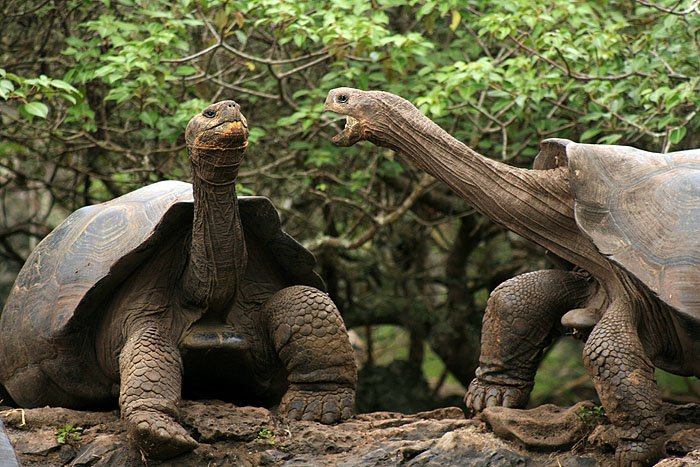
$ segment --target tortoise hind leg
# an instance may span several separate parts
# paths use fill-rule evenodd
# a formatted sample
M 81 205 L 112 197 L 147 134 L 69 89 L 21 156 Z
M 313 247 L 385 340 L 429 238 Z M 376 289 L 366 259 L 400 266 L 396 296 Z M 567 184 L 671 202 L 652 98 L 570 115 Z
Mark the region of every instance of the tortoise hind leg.
M 635 466 L 650 465 L 665 455 L 664 448 L 664 438 L 665 432 L 662 411 L 662 401 L 654 376 L 654 367 L 644 350 L 636 330 L 636 319 L 630 319 L 634 309 L 629 302 L 618 300 L 612 303 L 592 332 L 585 345 L 583 355 L 584 363 L 593 382 L 608 417 L 614 426 L 619 442 L 616 452 L 616 462 L 618 466 Z
M 129 434 L 137 444 L 149 457 L 165 459 L 196 448 L 198 443 L 188 435 L 187 431 L 175 421 L 178 412 L 176 405 L 180 398 L 182 374 L 182 364 L 179 351 L 172 343 L 168 334 L 161 329 L 156 321 L 143 325 L 130 335 L 121 351 L 119 358 L 120 376 L 120 392 L 119 401 L 121 412 Z
M 265 305 L 265 311 L 269 320 L 272 344 L 288 373 L 289 387 L 280 404 L 280 412 L 292 418 L 330 423 L 349 418 L 353 409 L 357 379 L 357 372 L 353 351 L 344 324 L 337 308 L 326 294 L 312 287 L 295 286 L 283 289 L 270 298 Z

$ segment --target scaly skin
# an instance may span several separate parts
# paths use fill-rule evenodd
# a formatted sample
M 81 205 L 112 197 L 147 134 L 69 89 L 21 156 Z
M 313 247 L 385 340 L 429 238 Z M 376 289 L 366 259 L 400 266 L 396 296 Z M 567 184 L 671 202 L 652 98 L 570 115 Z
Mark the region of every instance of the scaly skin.
M 192 168 L 192 188 L 178 182 L 163 182 L 104 204 L 78 211 L 44 241 L 20 274 L 10 306 L 3 313 L 0 378 L 16 402 L 28 408 L 50 404 L 73 408 L 103 407 L 118 397 L 122 417 L 133 441 L 149 457 L 168 458 L 196 448 L 197 443 L 177 421 L 183 384 L 194 396 L 216 394 L 229 401 L 270 407 L 280 402 L 284 415 L 329 423 L 350 417 L 357 378 L 353 354 L 343 321 L 328 295 L 310 287 L 285 287 L 300 283 L 322 287 L 322 280 L 312 271 L 313 256 L 281 230 L 278 216 L 267 199 L 246 199 L 246 215 L 242 215 L 235 188 L 238 172 L 247 146 L 248 124 L 234 101 L 223 101 L 206 108 L 188 123 L 185 139 Z
M 583 351 L 584 363 L 606 411 L 614 426 L 619 442 L 616 452 L 616 463 L 621 466 L 642 466 L 649 465 L 665 455 L 664 446 L 665 431 L 662 412 L 662 401 L 654 375 L 654 366 L 646 355 L 636 330 L 637 314 L 632 304 L 625 300 L 617 300 L 610 306 L 587 340 Z
M 279 411 L 292 419 L 315 420 L 328 424 L 349 418 L 352 412 L 357 376 L 354 354 L 341 316 L 328 295 L 312 287 L 296 286 L 283 289 L 274 295 L 265 305 L 264 312 L 269 318 L 272 343 L 277 354 L 288 372 L 289 387 L 280 404 Z
M 586 274 L 560 270 L 541 270 L 517 276 L 501 284 L 491 293 L 483 320 L 480 365 L 476 372 L 476 377 L 469 386 L 465 399 L 466 406 L 474 412 L 481 412 L 485 407 L 498 406 L 521 408 L 526 405 L 534 383 L 534 378 L 545 349 L 564 332 L 560 322 L 561 316 L 572 308 L 580 307 L 591 294 L 591 286 Z
M 177 406 L 180 396 L 182 373 L 182 364 L 179 351 L 172 343 L 167 333 L 161 327 L 157 321 L 146 321 L 138 330 L 131 335 L 122 349 L 119 359 L 120 373 L 121 377 L 119 403 L 122 417 L 125 422 L 129 435 L 150 458 L 168 458 L 193 449 L 199 444 L 188 435 L 187 431 L 175 421 L 178 415 Z
M 294 419 L 311 420 L 328 424 L 349 418 L 352 413 L 357 376 L 354 354 L 341 316 L 328 295 L 315 288 L 306 286 L 293 286 L 278 291 L 244 323 L 239 323 L 240 331 L 246 331 L 246 338 L 251 345 L 250 360 L 241 355 L 241 359 L 250 361 L 252 366 L 240 368 L 240 378 L 248 378 L 254 375 L 272 378 L 276 374 L 287 374 L 288 389 L 281 399 L 279 413 Z M 127 326 L 128 337 L 119 354 L 120 395 L 119 400 L 122 416 L 130 436 L 143 452 L 151 458 L 164 459 L 195 449 L 198 444 L 177 421 L 183 374 L 182 360 L 179 349 L 173 344 L 167 324 L 170 320 L 165 313 L 138 315 Z M 225 367 L 215 371 L 226 371 Z

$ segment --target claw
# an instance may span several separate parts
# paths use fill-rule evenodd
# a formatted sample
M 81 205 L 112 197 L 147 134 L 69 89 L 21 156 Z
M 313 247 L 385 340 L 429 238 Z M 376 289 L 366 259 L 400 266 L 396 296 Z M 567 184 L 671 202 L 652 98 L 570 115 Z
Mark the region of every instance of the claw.
M 354 391 L 348 388 L 340 387 L 334 390 L 303 390 L 291 384 L 290 388 L 281 401 L 279 411 L 290 418 L 311 421 L 318 421 L 325 424 L 330 424 L 350 418 L 354 403 Z
M 129 434 L 143 451 L 150 457 L 157 459 L 167 459 L 192 450 L 198 446 L 197 441 L 190 437 L 185 429 L 169 416 L 160 412 L 148 410 L 136 410 L 130 414 L 126 420 L 127 427 Z
M 467 407 L 474 415 L 489 407 L 500 406 L 516 408 L 520 408 L 525 406 L 529 397 L 529 390 L 522 389 L 514 386 L 507 385 L 487 384 L 475 378 L 470 384 L 465 399 L 465 403 Z

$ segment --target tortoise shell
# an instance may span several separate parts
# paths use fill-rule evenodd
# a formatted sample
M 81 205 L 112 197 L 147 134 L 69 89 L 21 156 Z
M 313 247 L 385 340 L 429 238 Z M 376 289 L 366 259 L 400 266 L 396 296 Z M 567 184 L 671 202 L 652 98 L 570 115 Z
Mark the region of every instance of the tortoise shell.
M 165 181 L 150 185 L 107 202 L 82 208 L 76 211 L 40 242 L 30 255 L 17 277 L 0 319 L 0 377 L 4 380 L 29 362 L 41 362 L 59 356 L 57 346 L 91 323 L 93 314 L 101 312 L 99 304 L 151 255 L 162 237 L 191 228 L 193 213 L 192 184 L 175 181 Z M 313 255 L 282 230 L 277 212 L 270 201 L 263 197 L 239 197 L 239 208 L 249 254 L 249 264 L 261 264 L 263 255 L 266 268 L 256 271 L 247 270 L 246 277 L 255 281 L 265 281 L 265 274 L 274 274 L 277 278 L 265 282 L 280 284 L 279 275 L 290 285 L 308 285 L 324 290 L 323 280 L 312 270 L 315 263 Z
M 652 153 L 629 147 L 567 143 L 566 148 L 572 193 L 575 201 L 575 219 L 582 231 L 589 236 L 601 253 L 607 256 L 642 282 L 666 303 L 696 321 L 700 318 L 700 149 L 664 154 Z

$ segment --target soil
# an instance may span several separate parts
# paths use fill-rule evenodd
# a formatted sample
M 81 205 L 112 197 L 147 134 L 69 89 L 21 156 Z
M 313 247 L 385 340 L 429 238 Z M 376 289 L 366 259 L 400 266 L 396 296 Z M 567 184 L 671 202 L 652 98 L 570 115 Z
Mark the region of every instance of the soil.
M 567 409 L 548 405 L 529 410 L 490 408 L 478 418 L 469 419 L 455 406 L 410 415 L 392 412 L 378 412 L 359 414 L 340 424 L 329 426 L 314 422 L 286 420 L 263 408 L 237 406 L 219 401 L 184 401 L 181 405 L 181 422 L 201 445 L 193 452 L 163 461 L 146 459 L 129 441 L 117 412 L 90 412 L 48 407 L 33 409 L 4 408 L 0 413 L 7 434 L 23 466 L 238 466 L 435 466 L 592 466 L 613 464 L 616 439 L 606 418 L 592 402 L 583 402 Z M 670 457 L 657 464 L 664 467 L 700 465 L 700 404 L 687 404 L 680 406 L 666 406 L 669 439 L 666 445 Z M 0 466 L 12 466 L 14 462 L 0 446 Z

